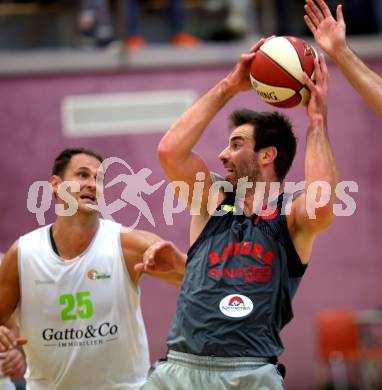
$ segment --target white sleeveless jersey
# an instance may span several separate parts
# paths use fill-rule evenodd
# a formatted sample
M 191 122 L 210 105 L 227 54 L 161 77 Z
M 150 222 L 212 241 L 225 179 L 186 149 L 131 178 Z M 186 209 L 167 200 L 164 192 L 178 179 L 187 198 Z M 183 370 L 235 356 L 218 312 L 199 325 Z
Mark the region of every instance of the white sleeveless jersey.
M 107 220 L 100 220 L 99 228 L 92 242 L 84 253 L 72 260 L 65 260 L 56 255 L 52 247 L 49 234 L 50 224 L 19 238 L 18 255 L 21 296 L 19 308 L 20 334 L 28 339 L 28 343 L 24 348 L 26 353 L 28 368 L 26 376 L 28 390 L 86 390 L 116 389 L 137 390 L 144 384 L 149 366 L 148 345 L 140 305 L 140 295 L 131 280 L 123 258 L 120 239 L 121 225 Z
M 7 377 L 0 376 L 0 390 L 15 390 L 16 388 L 12 381 Z

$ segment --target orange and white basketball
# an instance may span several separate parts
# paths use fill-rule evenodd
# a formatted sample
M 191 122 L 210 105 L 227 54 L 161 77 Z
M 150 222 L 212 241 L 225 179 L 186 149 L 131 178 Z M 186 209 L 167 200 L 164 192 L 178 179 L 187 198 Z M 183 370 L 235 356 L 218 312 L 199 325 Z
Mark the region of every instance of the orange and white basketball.
M 269 39 L 261 46 L 251 64 L 250 73 L 251 82 L 258 95 L 266 102 L 272 105 L 283 108 L 290 108 L 299 105 L 304 105 L 308 103 L 310 95 L 309 90 L 305 84 L 303 76 L 303 71 L 314 81 L 314 59 L 317 58 L 317 53 L 313 46 L 299 38 L 290 36 L 281 36 Z

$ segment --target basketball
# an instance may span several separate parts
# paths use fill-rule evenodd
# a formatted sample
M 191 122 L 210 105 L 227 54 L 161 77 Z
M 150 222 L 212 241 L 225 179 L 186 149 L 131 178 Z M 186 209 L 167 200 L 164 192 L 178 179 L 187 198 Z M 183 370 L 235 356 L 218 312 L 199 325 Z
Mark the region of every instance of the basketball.
M 282 108 L 289 108 L 301 105 L 305 105 L 309 102 L 310 93 L 305 83 L 303 76 L 303 71 L 314 81 L 314 60 L 317 56 L 317 53 L 313 46 L 299 38 L 290 36 L 281 36 L 269 39 L 258 50 L 251 64 L 250 71 L 250 79 L 253 87 L 259 96 L 266 102 L 274 106 Z

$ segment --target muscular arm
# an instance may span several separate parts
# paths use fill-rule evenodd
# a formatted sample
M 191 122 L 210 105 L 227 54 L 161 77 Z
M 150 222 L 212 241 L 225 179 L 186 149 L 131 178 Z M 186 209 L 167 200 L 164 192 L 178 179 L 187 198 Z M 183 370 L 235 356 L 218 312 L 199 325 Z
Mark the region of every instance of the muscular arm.
M 304 18 L 307 25 L 311 30 L 318 45 L 331 57 L 338 67 L 348 80 L 358 92 L 377 113 L 382 116 L 382 78 L 373 71 L 351 50 L 346 41 L 346 27 L 343 16 L 341 4 L 337 6 L 336 15 L 336 20 L 332 15 L 324 0 L 316 0 L 317 5 L 311 0 L 307 0 L 305 10 L 307 14 Z
M 178 193 L 187 206 L 191 207 L 194 183 L 196 179 L 196 174 L 200 172 L 204 172 L 204 189 L 201 202 L 201 212 L 206 216 L 208 197 L 208 192 L 211 185 L 211 181 L 208 168 L 200 156 L 193 152 L 193 148 L 201 136 L 212 119 L 224 105 L 234 94 L 234 93 L 227 80 L 222 80 L 188 109 L 174 124 L 162 139 L 158 147 L 158 156 L 161 164 L 170 182 L 173 181 L 183 181 L 187 183 L 190 190 L 188 196 L 185 197 Z
M 0 267 L 0 324 L 4 324 L 10 317 L 17 305 L 20 297 L 18 266 L 17 260 L 18 242 L 15 242 L 11 247 L 4 257 Z
M 26 343 L 26 339 L 18 339 L 18 328 L 15 319 L 12 315 L 18 303 L 20 296 L 17 256 L 18 248 L 18 242 L 16 241 L 6 254 L 1 262 L 0 269 L 0 353 L 11 349 L 13 352 L 9 355 L 12 362 L 15 355 L 18 362 L 20 357 L 17 353 L 12 350 L 18 345 L 20 346 Z M 15 366 L 11 363 L 9 368 L 11 373 Z M 8 354 L 6 360 L 8 361 Z
M 208 196 L 211 184 L 211 180 L 207 166 L 204 161 L 192 150 L 204 132 L 210 122 L 225 104 L 229 100 L 238 92 L 247 90 L 251 88 L 249 77 L 249 67 L 257 48 L 263 43 L 263 39 L 248 53 L 242 55 L 240 61 L 231 73 L 218 83 L 187 110 L 174 124 L 162 139 L 158 147 L 158 156 L 161 164 L 170 182 L 171 181 L 183 181 L 187 183 L 190 190 L 188 196 L 181 199 L 191 208 L 193 191 L 196 174 L 199 172 L 204 172 L 204 190 L 201 196 L 201 203 L 200 218 L 206 223 L 209 217 L 207 210 Z
M 121 232 L 121 240 L 123 253 L 127 268 L 133 283 L 137 286 L 143 273 L 146 273 L 154 277 L 162 280 L 170 284 L 180 286 L 182 282 L 185 270 L 186 255 L 176 248 L 173 244 L 163 240 L 158 236 L 149 232 L 137 230 Z
M 382 116 L 382 78 L 373 71 L 348 47 L 347 47 L 340 51 L 339 51 L 332 57 L 334 61 L 353 86 L 358 92 L 377 113 Z
M 288 228 L 297 251 L 303 263 L 307 263 L 310 258 L 313 242 L 317 234 L 329 227 L 333 219 L 333 204 L 335 196 L 335 187 L 337 183 L 337 176 L 334 158 L 328 135 L 327 122 L 327 103 L 328 73 L 323 54 L 315 64 L 316 80 L 316 85 L 305 76 L 305 80 L 311 92 L 311 97 L 307 109 L 309 123 L 308 126 L 305 156 L 305 192 L 293 202 L 291 214 L 287 218 Z M 316 186 L 318 182 L 322 184 Z

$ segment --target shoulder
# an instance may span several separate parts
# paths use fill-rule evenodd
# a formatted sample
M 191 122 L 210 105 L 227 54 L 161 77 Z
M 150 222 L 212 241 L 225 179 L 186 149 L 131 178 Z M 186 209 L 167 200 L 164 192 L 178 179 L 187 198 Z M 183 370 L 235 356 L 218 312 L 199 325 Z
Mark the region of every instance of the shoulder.
M 40 239 L 44 237 L 47 233 L 52 225 L 50 224 L 38 228 L 23 235 L 18 239 L 19 244 L 28 243 L 32 244 L 33 243 L 40 245 L 41 243 Z
M 11 271 L 16 272 L 18 275 L 18 254 L 19 240 L 16 240 L 11 246 L 8 250 L 0 259 L 0 264 L 5 273 L 7 273 Z
M 5 254 L 0 254 L 2 255 L 0 258 L 0 264 L 7 259 L 11 258 L 13 259 L 17 259 L 19 243 L 19 239 L 14 242 Z

